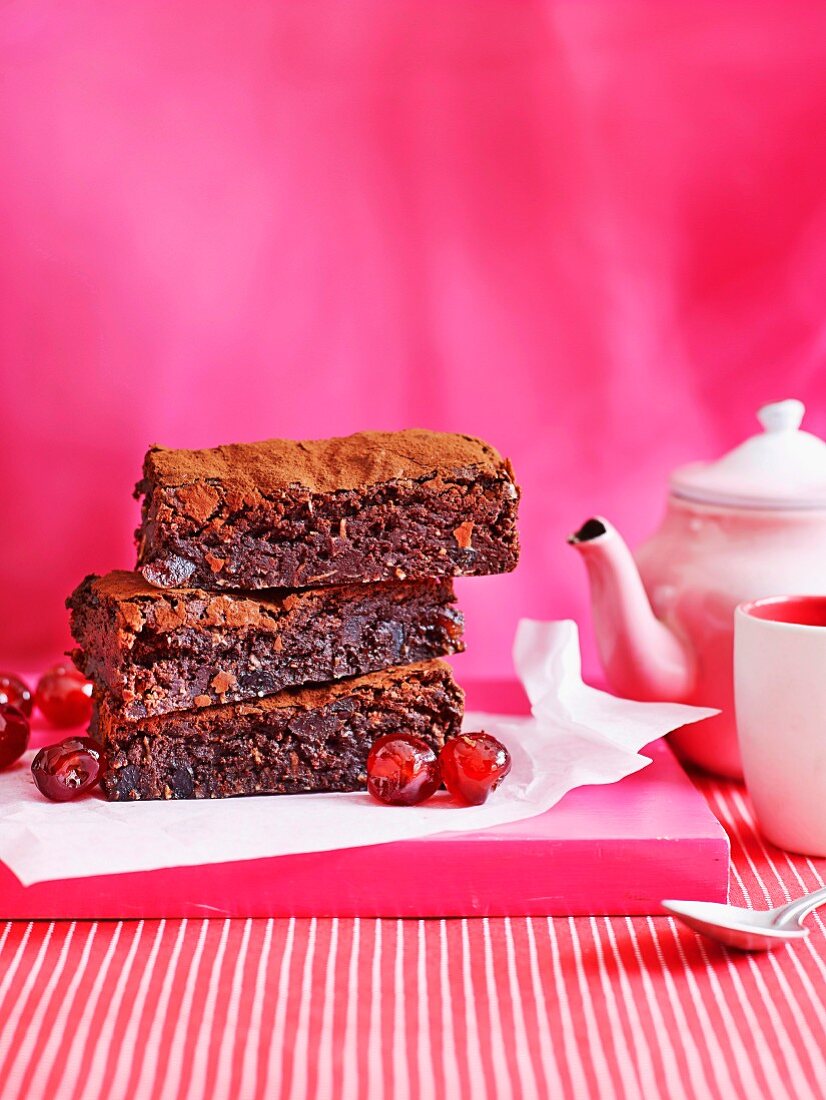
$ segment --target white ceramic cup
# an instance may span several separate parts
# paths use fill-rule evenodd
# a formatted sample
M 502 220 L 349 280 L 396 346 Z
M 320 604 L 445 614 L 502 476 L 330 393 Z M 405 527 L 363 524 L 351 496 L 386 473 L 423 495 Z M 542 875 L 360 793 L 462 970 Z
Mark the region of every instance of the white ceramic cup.
M 769 841 L 781 848 L 813 856 L 826 856 L 826 596 L 773 597 L 742 604 L 735 611 L 735 703 L 737 727 L 745 778 L 761 830 Z

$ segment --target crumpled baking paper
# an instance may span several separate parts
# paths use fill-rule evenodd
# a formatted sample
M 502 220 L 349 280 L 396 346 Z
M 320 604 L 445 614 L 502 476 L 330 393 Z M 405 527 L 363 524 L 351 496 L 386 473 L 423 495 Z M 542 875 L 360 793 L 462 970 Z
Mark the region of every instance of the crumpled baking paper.
M 582 785 L 613 783 L 651 763 L 637 750 L 675 728 L 714 715 L 716 710 L 669 703 L 640 703 L 617 698 L 582 683 L 578 631 L 574 621 L 544 622 L 521 620 L 514 645 L 515 668 L 532 705 L 532 718 L 473 713 L 466 716 L 464 729 L 484 729 L 499 737 L 513 755 L 512 773 L 484 806 L 458 807 L 442 794 L 419 807 L 389 807 L 377 804 L 365 793 L 248 797 L 222 800 L 109 803 L 98 796 L 61 804 L 47 802 L 34 788 L 29 767 L 31 752 L 19 765 L 0 774 L 0 858 L 26 886 L 37 882 L 324 851 L 420 838 L 446 832 L 473 831 L 532 817 L 549 809 L 569 791 Z

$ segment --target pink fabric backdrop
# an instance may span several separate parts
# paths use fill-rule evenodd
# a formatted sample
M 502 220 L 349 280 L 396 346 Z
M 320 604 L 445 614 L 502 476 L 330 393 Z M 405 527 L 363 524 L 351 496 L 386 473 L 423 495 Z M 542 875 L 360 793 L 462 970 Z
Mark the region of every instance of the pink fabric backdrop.
M 133 487 L 148 442 L 192 447 L 276 435 L 304 437 L 416 425 L 480 434 L 511 456 L 524 487 L 522 565 L 514 576 L 463 582 L 470 648 L 460 667 L 464 675 L 506 673 L 517 616 L 573 616 L 583 621 L 592 659 L 583 575 L 563 536 L 591 512 L 604 511 L 636 541 L 653 527 L 661 510 L 666 472 L 677 462 L 719 453 L 753 429 L 753 409 L 765 399 L 798 395 L 810 405 L 808 425 L 826 435 L 824 288 L 826 284 L 826 10 L 823 4 L 354 2 L 58 2 L 18 0 L 0 13 L 0 350 L 3 372 L 0 465 L 0 654 L 4 663 L 34 664 L 57 656 L 67 642 L 63 597 L 86 572 L 132 565 Z

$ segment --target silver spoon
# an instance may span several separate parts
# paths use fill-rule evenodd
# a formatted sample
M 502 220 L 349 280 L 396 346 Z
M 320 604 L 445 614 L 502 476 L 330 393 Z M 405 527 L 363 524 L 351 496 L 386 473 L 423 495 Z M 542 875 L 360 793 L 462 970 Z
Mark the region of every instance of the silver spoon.
M 693 930 L 739 950 L 748 951 L 768 950 L 787 942 L 804 939 L 809 933 L 809 929 L 802 927 L 801 921 L 817 907 L 826 904 L 826 887 L 779 908 L 766 911 L 757 911 L 716 903 L 668 900 L 661 903 L 664 908 Z

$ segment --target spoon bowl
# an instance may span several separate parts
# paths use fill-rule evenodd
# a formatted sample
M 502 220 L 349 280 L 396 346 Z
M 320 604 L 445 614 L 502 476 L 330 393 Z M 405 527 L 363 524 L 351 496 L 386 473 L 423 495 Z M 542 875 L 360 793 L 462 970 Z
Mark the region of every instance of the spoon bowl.
M 773 949 L 783 944 L 805 939 L 810 930 L 802 926 L 802 920 L 817 907 L 826 903 L 826 887 L 779 908 L 765 911 L 756 911 L 717 903 L 671 900 L 662 901 L 662 907 L 694 931 L 741 951 L 761 951 Z

